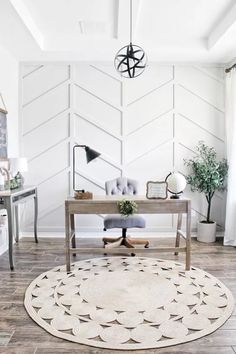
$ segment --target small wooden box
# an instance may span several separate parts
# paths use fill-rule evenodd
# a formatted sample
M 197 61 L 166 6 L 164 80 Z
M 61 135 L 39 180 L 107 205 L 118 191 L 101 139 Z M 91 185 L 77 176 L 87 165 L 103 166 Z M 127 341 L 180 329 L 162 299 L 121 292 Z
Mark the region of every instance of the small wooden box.
M 93 199 L 93 193 L 87 191 L 85 192 L 75 192 L 74 194 L 74 198 L 76 199 L 85 200 L 89 199 Z

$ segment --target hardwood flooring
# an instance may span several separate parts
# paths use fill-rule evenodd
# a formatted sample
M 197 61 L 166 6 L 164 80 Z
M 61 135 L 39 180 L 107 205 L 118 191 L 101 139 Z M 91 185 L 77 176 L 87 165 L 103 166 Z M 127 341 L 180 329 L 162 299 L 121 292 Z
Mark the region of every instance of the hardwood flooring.
M 46 332 L 31 320 L 25 310 L 23 304 L 24 293 L 26 288 L 33 279 L 41 273 L 57 265 L 65 264 L 64 253 L 64 240 L 58 238 L 40 239 L 38 244 L 34 243 L 33 239 L 23 238 L 14 248 L 15 271 L 10 273 L 7 252 L 0 257 L 0 354 L 73 354 L 77 353 L 86 354 L 113 354 L 122 353 L 145 354 L 174 353 L 183 354 L 187 353 L 202 354 L 231 354 L 236 353 L 236 309 L 232 316 L 222 327 L 212 334 L 192 342 L 162 349 L 148 350 L 141 350 L 133 352 L 101 349 L 77 344 L 62 340 L 51 335 Z M 220 279 L 233 293 L 236 299 L 236 248 L 222 246 L 222 239 L 213 244 L 202 244 L 194 240 L 192 244 L 192 265 L 204 269 Z M 157 255 L 158 258 L 178 260 L 184 263 L 184 254 L 176 256 L 169 253 Z M 169 238 L 165 239 L 150 240 L 152 245 L 174 245 L 174 240 Z M 98 245 L 101 241 L 97 239 L 84 239 L 79 242 L 85 246 L 91 245 L 92 247 Z M 83 255 L 81 258 L 77 256 L 76 260 L 97 257 L 94 255 Z

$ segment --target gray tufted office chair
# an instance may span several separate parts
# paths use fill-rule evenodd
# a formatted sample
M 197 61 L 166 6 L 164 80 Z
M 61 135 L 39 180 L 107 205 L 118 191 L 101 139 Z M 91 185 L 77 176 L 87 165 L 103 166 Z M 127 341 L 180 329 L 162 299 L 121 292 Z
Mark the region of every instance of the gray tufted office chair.
M 145 228 L 145 220 L 142 216 L 138 215 L 131 215 L 127 217 L 126 216 L 116 215 L 107 215 L 104 219 L 104 232 L 108 229 L 117 228 L 122 228 L 122 236 L 118 238 L 103 237 L 104 248 L 109 248 L 118 247 L 122 245 L 129 248 L 134 248 L 134 244 L 140 244 L 145 246 L 147 249 L 149 245 L 149 241 L 145 240 L 138 239 L 131 239 L 127 237 L 127 229 L 132 228 Z M 138 185 L 137 181 L 123 177 L 118 178 L 105 183 L 106 194 L 109 195 L 138 195 Z

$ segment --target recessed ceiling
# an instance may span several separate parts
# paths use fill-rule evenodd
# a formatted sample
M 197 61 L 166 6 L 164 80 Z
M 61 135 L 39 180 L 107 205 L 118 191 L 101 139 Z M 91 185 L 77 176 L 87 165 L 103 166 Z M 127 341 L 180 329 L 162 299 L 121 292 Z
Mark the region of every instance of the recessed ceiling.
M 41 1 L 33 0 L 23 0 L 24 4 L 28 9 L 34 20 L 37 26 L 42 33 L 45 39 L 49 38 L 51 39 L 59 37 L 72 37 L 75 39 L 80 37 L 81 33 L 81 29 L 79 23 L 82 22 L 89 30 L 84 32 L 82 34 L 92 36 L 104 38 L 113 38 L 115 27 L 114 19 L 116 11 L 116 0 L 39 0 Z
M 47 60 L 113 60 L 115 54 L 118 49 L 129 42 L 129 0 L 0 0 L 0 44 L 5 46 L 20 60 L 32 60 L 36 61 Z M 133 0 L 133 26 L 134 42 L 144 47 L 148 55 L 150 61 L 154 60 L 171 62 L 178 61 L 194 61 L 222 63 L 227 62 L 236 56 L 236 44 L 235 40 L 236 26 L 236 0 Z

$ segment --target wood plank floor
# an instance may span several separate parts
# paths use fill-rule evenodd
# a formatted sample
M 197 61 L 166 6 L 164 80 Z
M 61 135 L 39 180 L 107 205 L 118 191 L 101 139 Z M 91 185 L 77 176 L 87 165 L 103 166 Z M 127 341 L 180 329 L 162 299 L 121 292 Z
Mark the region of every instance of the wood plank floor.
M 90 347 L 65 341 L 52 336 L 46 332 L 32 321 L 27 314 L 23 306 L 23 301 L 25 289 L 34 278 L 41 273 L 57 265 L 64 264 L 64 243 L 63 239 L 56 238 L 46 239 L 40 239 L 39 244 L 35 244 L 33 239 L 26 238 L 21 240 L 19 244 L 14 246 L 15 269 L 14 273 L 9 271 L 8 254 L 6 253 L 0 257 L 0 353 L 9 354 L 63 354 L 68 353 L 94 354 L 127 353 L 129 352 L 125 351 L 108 350 Z M 230 247 L 223 247 L 221 239 L 215 243 L 206 245 L 193 240 L 192 255 L 192 265 L 204 269 L 220 279 L 233 293 L 236 299 L 236 248 Z M 236 310 L 234 310 L 233 316 L 219 329 L 214 333 L 205 337 L 186 344 L 162 349 L 133 351 L 129 353 L 140 354 L 176 353 L 181 354 L 187 353 L 204 354 L 231 354 L 236 353 Z M 163 253 L 157 256 L 159 258 L 177 260 L 184 262 L 184 254 L 177 256 Z M 173 245 L 174 239 L 163 239 L 150 241 L 152 245 Z M 102 241 L 93 239 L 81 240 L 81 244 L 95 246 Z M 79 259 L 83 259 L 95 257 L 95 255 L 84 255 Z

